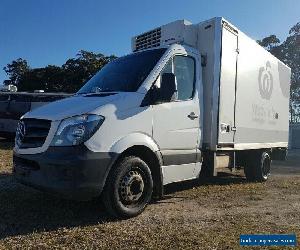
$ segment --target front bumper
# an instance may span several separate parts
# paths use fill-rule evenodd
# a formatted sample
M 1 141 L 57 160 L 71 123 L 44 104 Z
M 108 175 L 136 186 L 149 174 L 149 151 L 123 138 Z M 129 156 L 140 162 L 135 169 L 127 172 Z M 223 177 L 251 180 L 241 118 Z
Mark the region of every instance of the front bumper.
M 93 152 L 88 149 L 83 145 L 79 146 L 69 147 L 49 147 L 47 151 L 39 154 L 19 154 L 15 152 L 13 157 L 14 167 L 14 172 L 17 180 L 26 185 L 70 199 L 79 200 L 89 200 L 100 195 L 104 186 L 106 178 L 110 168 L 117 156 L 115 153 Z

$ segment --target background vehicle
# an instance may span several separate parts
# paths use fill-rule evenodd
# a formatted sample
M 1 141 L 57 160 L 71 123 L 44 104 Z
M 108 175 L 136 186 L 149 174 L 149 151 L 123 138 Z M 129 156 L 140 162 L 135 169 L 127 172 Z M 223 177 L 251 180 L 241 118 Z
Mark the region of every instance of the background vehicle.
M 17 92 L 17 87 L 14 85 L 11 84 L 7 85 L 3 85 L 1 86 L 0 84 L 0 92 Z
M 10 138 L 14 138 L 17 125 L 20 118 L 24 114 L 29 111 L 53 101 L 54 101 L 70 96 L 69 94 L 57 93 L 39 93 L 13 92 L 0 92 L 0 137 Z
M 101 194 L 108 211 L 116 216 L 127 217 L 135 216 L 143 211 L 153 195 L 159 197 L 163 196 L 164 185 L 171 183 L 198 178 L 200 174 L 208 176 L 215 175 L 224 168 L 244 167 L 247 179 L 253 181 L 264 181 L 268 179 L 272 159 L 284 159 L 288 142 L 289 94 L 290 69 L 227 21 L 222 18 L 215 18 L 194 25 L 186 21 L 176 21 L 132 38 L 132 48 L 134 53 L 117 59 L 108 64 L 89 81 L 75 96 L 58 101 L 32 111 L 22 117 L 17 129 L 16 144 L 14 151 L 14 168 L 17 178 L 23 183 L 71 198 L 86 200 Z

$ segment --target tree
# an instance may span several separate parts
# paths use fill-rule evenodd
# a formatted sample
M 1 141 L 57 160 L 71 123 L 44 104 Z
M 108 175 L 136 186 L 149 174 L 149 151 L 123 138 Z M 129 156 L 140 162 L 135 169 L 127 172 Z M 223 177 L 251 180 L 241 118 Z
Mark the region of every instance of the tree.
M 61 67 L 53 65 L 45 66 L 47 67 L 30 69 L 27 63 L 27 61 L 20 58 L 7 65 L 4 69 L 9 76 L 9 80 L 4 81 L 5 84 L 14 84 L 18 86 L 19 91 L 32 91 L 40 89 L 44 90 L 47 92 L 65 92 L 74 93 L 99 70 L 107 63 L 116 58 L 114 55 L 106 56 L 100 53 L 98 54 L 91 52 L 82 50 L 77 53 L 75 58 L 68 59 Z
M 17 58 L 19 59 L 14 60 L 9 64 L 5 67 L 3 69 L 9 77 L 9 80 L 5 80 L 4 83 L 6 85 L 12 84 L 18 86 L 20 80 L 25 73 L 29 71 L 30 68 L 29 67 L 27 61 L 21 58 Z
M 21 78 L 19 84 L 19 91 L 32 91 L 41 89 L 45 91 L 46 92 L 59 92 L 63 91 L 63 88 L 65 79 L 65 75 L 63 69 L 60 67 L 52 65 L 49 65 L 43 68 L 37 68 L 27 71 Z
M 82 50 L 78 53 L 76 58 L 72 58 L 66 61 L 66 63 L 62 65 L 62 68 L 65 72 L 66 80 L 67 82 L 65 86 L 66 91 L 70 92 L 72 90 L 77 90 L 98 71 L 106 64 L 117 57 L 111 56 L 107 57 L 100 53 L 98 54 Z
M 300 22 L 299 22 L 291 28 L 289 32 L 289 34 L 292 36 L 296 36 L 294 35 L 299 36 L 300 32 Z
M 289 32 L 289 36 L 286 40 L 282 45 L 281 50 L 284 62 L 291 67 L 292 72 L 291 79 L 291 100 L 290 104 L 291 118 L 292 123 L 296 122 L 300 122 L 300 22 L 299 22 L 291 28 Z
M 273 48 L 278 46 L 280 44 L 280 40 L 275 36 L 277 35 L 271 35 L 267 37 L 266 37 L 261 40 L 256 41 L 260 44 L 260 45 L 268 50 L 272 50 Z

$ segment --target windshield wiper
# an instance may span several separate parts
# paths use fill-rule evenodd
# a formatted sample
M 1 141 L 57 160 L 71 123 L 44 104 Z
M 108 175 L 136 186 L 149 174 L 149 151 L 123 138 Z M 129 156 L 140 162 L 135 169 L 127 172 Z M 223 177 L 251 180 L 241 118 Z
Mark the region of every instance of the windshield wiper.
M 85 93 L 81 93 L 81 95 L 83 95 L 87 97 L 92 96 L 107 96 L 116 94 L 119 92 L 110 92 L 106 91 L 102 91 L 100 92 L 95 92 Z
M 96 94 L 111 93 L 116 93 L 119 91 L 92 91 L 90 92 L 84 92 L 76 93 L 76 95 L 81 95 Z

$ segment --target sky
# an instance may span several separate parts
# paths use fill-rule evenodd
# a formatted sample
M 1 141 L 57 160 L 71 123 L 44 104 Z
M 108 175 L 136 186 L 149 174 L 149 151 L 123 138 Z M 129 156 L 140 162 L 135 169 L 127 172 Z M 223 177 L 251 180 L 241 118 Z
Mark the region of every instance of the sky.
M 119 56 L 130 53 L 131 47 L 131 37 L 151 29 L 179 19 L 186 19 L 195 23 L 217 16 L 223 16 L 241 30 L 254 39 L 260 39 L 271 34 L 276 34 L 281 40 L 285 39 L 290 28 L 300 20 L 300 0 L 273 0 L 269 1 L 257 0 L 153 0 L 121 0 L 117 1 L 113 0 L 1 0 L 0 5 L 0 85 L 7 76 L 3 69 L 5 65 L 15 59 L 20 58 L 26 59 L 32 68 L 45 66 L 49 64 L 61 66 L 68 58 L 75 57 L 77 52 L 82 49 L 108 55 L 113 54 Z

